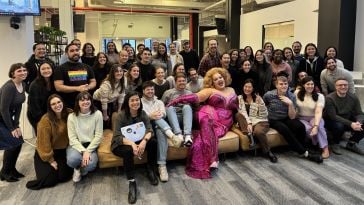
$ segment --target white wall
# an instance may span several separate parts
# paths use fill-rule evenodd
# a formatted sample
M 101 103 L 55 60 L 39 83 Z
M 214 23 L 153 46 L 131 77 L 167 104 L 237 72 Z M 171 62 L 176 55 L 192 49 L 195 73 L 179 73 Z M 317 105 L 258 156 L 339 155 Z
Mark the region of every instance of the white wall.
M 363 39 L 364 33 L 364 12 L 363 14 L 364 8 L 364 1 L 359 0 L 357 3 L 356 29 L 355 44 L 354 63 L 354 71 L 359 71 L 364 72 L 364 57 L 363 59 L 364 53 L 364 37 Z
M 20 17 L 21 19 L 20 27 L 17 30 L 10 27 L 10 17 L 6 16 L 0 16 L 0 32 L 1 30 L 0 44 L 2 49 L 0 49 L 0 58 L 1 56 L 0 65 L 0 86 L 9 79 L 8 75 L 8 71 L 11 65 L 15 63 L 25 63 L 28 59 L 32 53 L 32 46 L 34 42 L 33 27 L 33 17 Z
M 304 45 L 310 42 L 317 43 L 318 25 L 318 14 L 319 0 L 297 0 L 295 1 L 275 6 L 249 13 L 241 15 L 240 38 L 240 48 L 244 48 L 247 44 L 253 47 L 254 51 L 262 47 L 262 29 L 263 25 L 281 22 L 290 21 L 294 20 L 294 39 L 301 41 L 303 45 Z
M 146 15 L 134 14 L 132 15 L 120 15 L 110 16 L 110 15 L 106 18 L 103 16 L 101 20 L 102 22 L 102 37 L 108 37 L 131 38 L 159 38 L 164 39 L 170 37 L 170 16 L 156 16 Z M 129 24 L 133 24 L 133 28 L 128 28 Z M 116 28 L 114 33 L 114 24 L 117 24 Z M 163 28 L 159 28 L 160 25 Z

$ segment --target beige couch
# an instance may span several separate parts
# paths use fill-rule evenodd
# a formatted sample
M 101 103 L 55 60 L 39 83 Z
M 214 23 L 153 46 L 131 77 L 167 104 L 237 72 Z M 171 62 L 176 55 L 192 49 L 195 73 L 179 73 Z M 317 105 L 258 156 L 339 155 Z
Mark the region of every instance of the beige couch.
M 111 144 L 113 133 L 111 129 L 106 129 L 104 132 L 103 138 L 97 151 L 99 159 L 99 167 L 102 168 L 114 167 L 123 165 L 123 159 L 116 156 L 111 152 Z M 237 133 L 229 131 L 225 136 L 219 139 L 219 153 L 224 153 L 235 152 L 239 150 L 239 137 Z M 168 147 L 167 160 L 171 160 L 184 159 L 187 157 L 188 149 L 189 148 L 181 147 L 182 148 Z M 141 160 L 136 157 L 134 159 L 135 164 L 139 164 L 146 163 L 146 153 Z

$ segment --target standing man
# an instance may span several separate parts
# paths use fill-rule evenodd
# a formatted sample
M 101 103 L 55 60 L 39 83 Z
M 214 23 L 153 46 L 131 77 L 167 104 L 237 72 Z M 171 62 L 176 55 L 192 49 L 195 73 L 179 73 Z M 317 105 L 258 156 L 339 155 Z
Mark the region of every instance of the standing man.
M 220 55 L 218 51 L 218 43 L 216 39 L 209 39 L 207 43 L 208 48 L 208 52 L 203 56 L 199 65 L 198 73 L 203 77 L 205 76 L 206 72 L 210 69 L 214 67 L 221 67 L 220 59 Z
M 346 149 L 364 156 L 364 150 L 357 145 L 364 136 L 364 114 L 361 108 L 360 102 L 357 96 L 348 92 L 349 88 L 349 84 L 347 78 L 338 78 L 335 83 L 336 91 L 331 93 L 326 96 L 325 115 L 324 114 L 326 127 L 329 131 L 333 138 L 331 147 L 334 154 L 342 154 L 339 144 L 341 137 L 345 131 L 351 131 L 352 135 L 346 145 Z
M 294 59 L 300 61 L 304 59 L 304 57 L 301 53 L 302 45 L 299 41 L 295 41 L 294 43 L 293 41 L 292 47 Z
M 144 48 L 142 52 L 141 58 L 141 62 L 137 62 L 137 64 L 140 70 L 140 75 L 143 83 L 144 82 L 149 81 L 153 79 L 154 77 L 154 67 L 151 63 L 151 51 L 148 49 L 150 48 Z
M 152 56 L 157 55 L 159 46 L 159 41 L 155 40 L 153 40 L 152 45 L 152 49 L 151 54 L 154 55 Z
M 180 53 L 180 55 L 183 57 L 184 65 L 187 72 L 190 68 L 194 68 L 197 69 L 199 66 L 199 57 L 196 51 L 190 48 L 190 44 L 189 41 L 185 41 L 183 44 L 183 49 Z
M 80 56 L 80 50 L 77 44 L 70 44 L 66 46 L 65 51 L 68 57 L 68 61 L 60 66 L 55 70 L 54 77 L 54 82 L 55 88 L 61 95 L 65 102 L 65 106 L 69 108 L 73 109 L 75 104 L 75 100 L 78 93 L 84 91 L 88 91 L 94 89 L 96 85 L 96 82 L 93 70 L 87 65 L 79 62 Z
M 41 64 L 46 61 L 50 64 L 53 69 L 55 68 L 55 65 L 53 61 L 47 57 L 46 56 L 46 48 L 44 43 L 37 43 L 33 45 L 33 53 L 29 59 L 25 64 L 26 69 L 27 67 L 28 74 L 25 80 L 24 81 L 26 84 L 25 91 L 28 92 L 29 92 L 29 88 L 31 83 L 37 76 L 37 75 L 40 65 Z
M 181 63 L 184 64 L 184 60 L 182 56 L 178 53 L 177 52 L 176 43 L 171 43 L 169 46 L 170 52 L 169 54 L 172 66 L 171 65 L 172 69 L 177 63 Z
M 324 64 L 326 68 L 321 72 L 320 77 L 320 81 L 322 92 L 325 96 L 332 92 L 336 91 L 335 81 L 340 78 L 344 78 L 348 81 L 349 85 L 349 89 L 347 90 L 352 94 L 356 93 L 355 92 L 354 83 L 352 76 L 349 71 L 343 68 L 337 68 L 336 59 L 332 57 L 327 57 L 325 60 Z

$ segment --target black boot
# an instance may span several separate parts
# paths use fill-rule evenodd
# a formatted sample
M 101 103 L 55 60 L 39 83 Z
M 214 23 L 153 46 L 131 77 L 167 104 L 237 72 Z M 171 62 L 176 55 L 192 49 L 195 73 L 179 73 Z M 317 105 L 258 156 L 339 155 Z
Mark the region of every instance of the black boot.
M 159 182 L 157 177 L 155 173 L 155 168 L 153 166 L 149 165 L 147 165 L 147 176 L 151 184 L 155 186 L 158 185 L 158 181 Z
M 5 181 L 10 182 L 14 182 L 18 181 L 18 178 L 17 178 L 13 176 L 9 173 L 6 173 L 2 171 L 0 173 L 0 177 L 1 181 L 7 180 Z
M 10 171 L 11 175 L 17 178 L 21 178 L 26 177 L 21 173 L 16 170 L 16 169 L 14 169 Z
M 274 154 L 270 151 L 268 151 L 267 154 L 268 157 L 272 163 L 276 163 L 278 160 L 278 159 L 275 154 Z
M 311 161 L 319 163 L 322 163 L 323 162 L 323 158 L 322 158 L 321 154 L 314 154 L 309 152 L 307 158 L 308 159 Z
M 136 181 L 130 181 L 129 183 L 129 187 L 128 202 L 129 204 L 133 204 L 136 203 L 137 199 L 137 192 Z

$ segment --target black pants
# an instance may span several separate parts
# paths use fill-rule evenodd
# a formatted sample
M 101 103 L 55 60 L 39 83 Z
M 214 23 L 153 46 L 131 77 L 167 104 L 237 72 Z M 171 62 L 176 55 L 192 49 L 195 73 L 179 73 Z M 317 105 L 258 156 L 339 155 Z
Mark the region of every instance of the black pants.
M 285 118 L 287 119 L 279 120 L 269 120 L 270 127 L 276 130 L 284 137 L 291 149 L 299 154 L 304 154 L 307 149 L 305 149 L 304 145 L 305 141 L 306 133 L 304 125 L 297 119 L 293 119 Z
M 4 149 L 3 162 L 3 166 L 1 170 L 2 173 L 6 174 L 10 174 L 10 172 L 16 169 L 16 164 L 19 154 L 21 150 L 22 145 L 19 145 L 19 146 L 5 150 Z
M 325 122 L 325 126 L 329 131 L 332 136 L 331 142 L 329 143 L 335 144 L 339 144 L 341 140 L 341 138 L 345 131 L 350 131 L 352 132 L 352 136 L 349 140 L 356 143 L 359 143 L 360 140 L 363 139 L 364 135 L 364 131 L 354 131 L 351 127 L 347 126 L 340 122 L 330 120 L 326 120 Z M 363 130 L 364 129 L 364 125 L 362 125 Z
M 136 178 L 135 177 L 134 156 L 132 147 L 129 145 L 120 145 L 112 150 L 112 151 L 115 155 L 120 157 L 123 158 L 123 162 L 125 170 L 127 177 L 128 180 Z M 148 166 L 153 167 L 155 167 L 157 160 L 157 141 L 155 138 L 151 138 L 147 143 L 146 145 L 146 149 L 148 158 Z
M 42 188 L 55 186 L 58 183 L 67 181 L 71 179 L 74 170 L 67 165 L 66 154 L 66 149 L 61 149 L 59 150 L 54 150 L 54 158 L 57 163 L 58 170 L 56 170 L 51 166 L 49 162 L 43 162 L 36 150 L 34 157 L 34 165 L 36 176 L 36 180 L 29 181 L 26 185 L 27 188 L 35 190 L 38 190 Z

